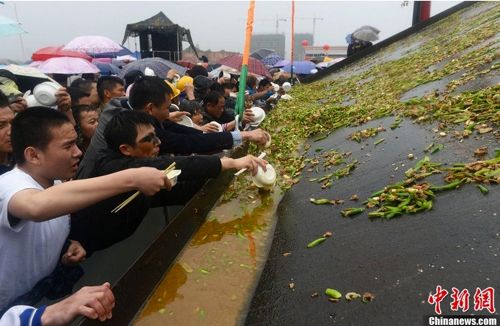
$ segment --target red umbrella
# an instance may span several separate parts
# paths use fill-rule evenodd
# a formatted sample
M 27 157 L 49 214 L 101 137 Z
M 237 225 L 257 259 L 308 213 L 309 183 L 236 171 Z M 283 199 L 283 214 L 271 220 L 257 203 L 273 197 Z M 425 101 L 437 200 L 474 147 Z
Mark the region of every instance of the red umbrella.
M 84 53 L 74 51 L 64 50 L 62 45 L 58 47 L 48 47 L 42 48 L 34 52 L 31 57 L 33 61 L 44 61 L 56 57 L 72 57 L 81 58 L 92 62 L 92 57 L 91 57 Z
M 252 57 L 249 57 L 248 62 L 248 72 L 259 75 L 264 76 L 271 77 L 266 67 L 261 61 L 256 59 Z M 242 61 L 243 56 L 239 54 L 235 55 L 231 55 L 219 60 L 218 63 L 241 71 Z

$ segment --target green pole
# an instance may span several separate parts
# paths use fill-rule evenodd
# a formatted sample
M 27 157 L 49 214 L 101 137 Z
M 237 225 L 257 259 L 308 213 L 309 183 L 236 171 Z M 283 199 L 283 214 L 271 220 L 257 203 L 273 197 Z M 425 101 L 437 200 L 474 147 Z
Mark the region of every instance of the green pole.
M 239 115 L 239 120 L 240 122 L 243 117 L 243 113 L 245 108 L 245 101 L 246 81 L 248 73 L 248 69 L 247 65 L 242 65 L 241 73 L 239 83 L 239 88 L 236 105 L 235 108 L 235 115 Z

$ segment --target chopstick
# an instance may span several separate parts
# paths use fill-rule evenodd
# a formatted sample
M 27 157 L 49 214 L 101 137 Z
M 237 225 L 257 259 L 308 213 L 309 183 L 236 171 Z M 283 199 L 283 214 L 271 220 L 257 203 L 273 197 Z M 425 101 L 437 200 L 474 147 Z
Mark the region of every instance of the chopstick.
M 110 212 L 112 213 L 116 213 L 118 212 L 136 198 L 140 193 L 140 191 L 136 191 L 136 192 L 121 203 Z M 163 172 L 166 177 L 167 175 L 167 174 L 175 169 L 175 162 L 174 162 L 166 168 Z
M 247 171 L 247 168 L 242 168 L 244 169 L 241 169 L 234 174 L 236 176 L 238 176 L 243 173 Z M 263 159 L 266 155 L 265 151 L 264 153 L 263 151 L 258 157 L 259 159 Z

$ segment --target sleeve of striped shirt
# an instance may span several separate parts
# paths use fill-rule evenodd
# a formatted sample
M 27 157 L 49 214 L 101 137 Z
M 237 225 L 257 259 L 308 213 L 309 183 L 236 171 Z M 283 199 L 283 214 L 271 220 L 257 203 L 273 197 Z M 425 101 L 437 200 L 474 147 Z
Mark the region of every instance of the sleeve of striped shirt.
M 12 307 L 3 314 L 0 319 L 0 326 L 42 326 L 41 319 L 42 314 L 45 310 L 46 306 L 43 306 L 37 309 L 33 307 L 29 306 L 22 305 L 18 305 Z

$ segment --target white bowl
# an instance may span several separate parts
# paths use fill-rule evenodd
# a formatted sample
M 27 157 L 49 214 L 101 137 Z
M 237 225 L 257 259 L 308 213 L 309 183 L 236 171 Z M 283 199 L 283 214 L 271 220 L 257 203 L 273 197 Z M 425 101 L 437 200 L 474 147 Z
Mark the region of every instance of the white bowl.
M 258 107 L 252 107 L 251 110 L 254 115 L 252 124 L 250 122 L 251 126 L 255 127 L 261 124 L 263 120 L 264 120 L 266 115 L 265 111 L 262 108 Z
M 30 95 L 26 97 L 27 105 L 28 109 L 30 107 L 43 106 L 42 104 L 38 103 L 34 96 L 35 95 Z
M 194 124 L 192 120 L 187 116 L 182 116 L 181 120 L 176 123 L 183 125 L 187 127 L 194 127 Z
M 292 87 L 290 83 L 288 82 L 286 82 L 282 84 L 282 87 L 285 92 L 289 92 L 290 91 Z
M 33 91 L 33 94 L 37 102 L 43 105 L 48 106 L 52 106 L 56 104 L 57 99 L 55 94 L 61 86 L 56 83 L 52 82 L 43 82 L 43 83 L 36 85 Z
M 271 135 L 267 132 L 265 130 L 265 132 L 269 138 L 269 140 L 265 143 L 264 148 L 269 148 L 272 142 Z
M 252 179 L 255 185 L 260 188 L 264 188 L 268 189 L 272 188 L 275 184 L 276 180 L 276 172 L 272 166 L 273 165 L 267 164 L 266 169 L 265 173 L 264 171 L 259 165 L 256 175 L 252 177 Z
M 180 170 L 174 170 L 167 173 L 167 178 L 169 179 L 172 186 L 172 187 L 176 185 L 177 183 L 177 179 L 179 175 L 180 175 L 182 171 Z
M 212 124 L 216 126 L 217 126 L 219 132 L 222 132 L 223 130 L 223 129 L 222 125 L 215 121 L 211 121 L 210 124 Z
M 280 88 L 281 87 L 277 84 L 273 83 L 270 84 L 273 86 L 274 92 L 278 92 Z

